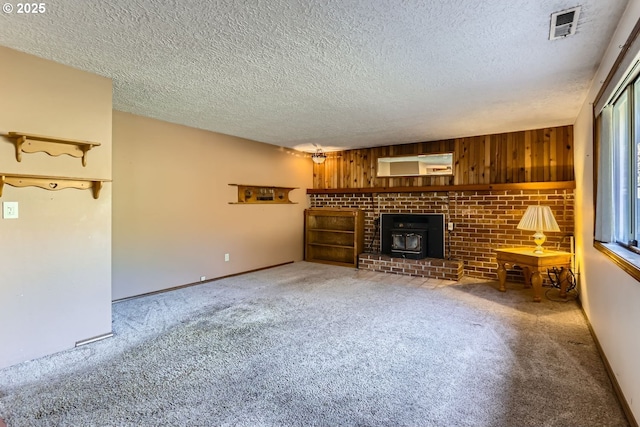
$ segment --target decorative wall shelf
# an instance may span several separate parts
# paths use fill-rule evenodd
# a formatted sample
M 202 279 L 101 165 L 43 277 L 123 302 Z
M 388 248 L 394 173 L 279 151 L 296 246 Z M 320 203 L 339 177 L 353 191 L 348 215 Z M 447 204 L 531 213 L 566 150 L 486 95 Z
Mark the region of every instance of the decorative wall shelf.
M 237 202 L 228 202 L 231 204 L 293 204 L 296 203 L 289 200 L 289 192 L 296 187 L 255 186 L 253 185 L 229 184 L 231 186 L 238 186 L 238 197 Z
M 60 138 L 31 134 L 20 132 L 9 132 L 6 136 L 14 141 L 17 161 L 21 163 L 22 157 L 22 152 L 27 153 L 44 152 L 52 156 L 57 156 L 65 154 L 82 159 L 82 165 L 86 167 L 86 162 L 87 152 L 93 148 L 101 145 L 100 143 Z
M 55 191 L 68 188 L 85 189 L 91 189 L 93 194 L 94 199 L 98 199 L 104 182 L 110 182 L 112 180 L 84 178 L 60 177 L 33 175 L 10 174 L 0 173 L 0 197 L 2 197 L 2 192 L 5 184 L 17 187 L 24 187 L 33 186 L 52 191 Z

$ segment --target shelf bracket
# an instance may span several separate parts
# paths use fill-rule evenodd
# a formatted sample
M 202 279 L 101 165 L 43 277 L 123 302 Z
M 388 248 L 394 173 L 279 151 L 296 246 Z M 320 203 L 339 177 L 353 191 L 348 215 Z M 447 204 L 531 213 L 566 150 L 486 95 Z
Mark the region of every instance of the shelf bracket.
M 25 141 L 26 141 L 26 137 L 25 136 L 21 136 L 15 139 L 16 158 L 18 162 L 21 162 L 22 158 L 22 147 Z
M 92 181 L 92 191 L 94 199 L 98 199 L 100 194 L 100 192 L 103 186 L 103 182 L 101 181 Z

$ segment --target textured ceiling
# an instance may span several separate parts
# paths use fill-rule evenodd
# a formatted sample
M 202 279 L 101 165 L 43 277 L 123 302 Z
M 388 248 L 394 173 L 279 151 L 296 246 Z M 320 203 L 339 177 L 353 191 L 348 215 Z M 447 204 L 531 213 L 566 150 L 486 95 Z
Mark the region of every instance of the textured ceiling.
M 278 0 L 252 1 L 224 0 L 209 1 L 185 0 L 56 0 L 46 3 L 45 14 L 0 13 L 0 44 L 114 79 L 114 109 L 287 147 L 311 149 L 315 143 L 329 150 L 424 141 L 573 123 L 608 42 L 628 0 Z M 550 13 L 582 4 L 577 34 L 561 40 L 548 41 Z

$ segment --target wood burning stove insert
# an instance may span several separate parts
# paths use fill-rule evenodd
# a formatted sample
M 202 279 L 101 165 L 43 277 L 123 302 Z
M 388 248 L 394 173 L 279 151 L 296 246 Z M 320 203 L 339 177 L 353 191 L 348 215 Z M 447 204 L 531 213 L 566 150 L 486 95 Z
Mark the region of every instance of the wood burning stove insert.
M 413 259 L 432 258 L 444 258 L 444 214 L 381 214 L 381 252 L 389 256 Z

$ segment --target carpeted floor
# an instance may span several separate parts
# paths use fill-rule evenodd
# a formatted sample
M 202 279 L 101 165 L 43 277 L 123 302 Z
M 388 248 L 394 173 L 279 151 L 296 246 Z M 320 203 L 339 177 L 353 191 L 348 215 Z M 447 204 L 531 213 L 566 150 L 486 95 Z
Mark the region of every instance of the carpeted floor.
M 0 371 L 0 415 L 10 427 L 65 426 L 531 426 L 628 426 L 576 302 L 531 302 L 531 291 L 512 284 L 506 294 L 496 291 L 497 283 L 465 283 L 445 286 L 442 282 L 301 262 L 179 290 L 114 304 L 114 337 Z

